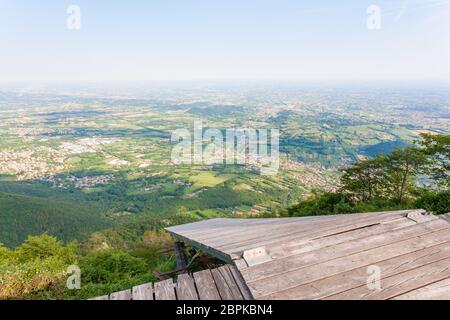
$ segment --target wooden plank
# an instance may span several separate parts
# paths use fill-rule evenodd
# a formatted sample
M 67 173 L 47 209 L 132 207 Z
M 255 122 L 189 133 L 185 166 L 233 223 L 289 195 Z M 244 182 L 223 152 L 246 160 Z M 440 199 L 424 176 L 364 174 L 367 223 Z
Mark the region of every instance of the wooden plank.
M 296 255 L 286 257 L 262 264 L 246 268 L 240 270 L 247 284 L 251 282 L 259 280 L 276 275 L 294 271 L 307 266 L 365 251 L 393 243 L 402 241 L 422 235 L 450 227 L 447 222 L 440 220 L 435 220 L 429 222 L 423 223 L 373 236 L 343 243 L 337 245 Z
M 145 284 L 133 287 L 132 292 L 132 299 L 135 300 L 154 300 L 153 297 L 153 287 L 152 283 L 147 283 L 149 284 Z
M 436 216 L 431 214 L 423 214 L 423 212 L 417 211 L 414 212 L 412 212 L 407 215 L 407 218 L 412 220 L 418 223 L 420 223 L 436 219 L 440 218 Z
M 374 225 L 330 236 L 321 237 L 304 242 L 292 240 L 292 241 L 284 243 L 270 244 L 266 247 L 273 259 L 279 259 L 285 257 L 308 252 L 335 245 L 349 241 L 353 241 L 359 239 L 370 236 L 384 233 L 388 231 L 395 230 L 414 225 L 417 223 L 406 218 L 401 218 L 401 219 L 382 224 Z
M 208 240 L 202 242 L 201 239 L 185 237 L 184 233 L 172 233 L 176 238 L 212 255 L 228 263 L 232 263 L 232 260 L 239 258 L 242 252 L 233 253 L 232 251 L 228 252 L 221 247 L 216 246 L 210 243 L 211 239 L 217 236 L 220 240 L 227 239 L 224 241 L 229 242 L 229 239 L 247 237 L 250 225 L 245 219 L 215 219 L 219 225 L 224 224 L 224 227 L 218 228 L 223 234 L 217 231 L 212 232 L 206 229 L 207 234 L 205 235 Z M 263 232 L 265 236 L 267 233 L 272 234 L 272 229 L 271 224 L 276 222 L 277 226 L 281 220 L 285 224 L 295 226 L 290 228 L 294 230 L 291 234 L 296 238 L 303 227 L 307 230 L 317 230 L 319 223 L 330 225 L 330 217 L 326 217 L 320 217 L 316 223 L 313 219 L 301 218 L 264 219 L 246 219 L 249 220 L 259 220 L 258 224 L 265 224 L 271 229 Z M 346 220 L 346 224 L 352 221 L 358 221 L 370 219 L 372 220 L 384 217 L 387 219 L 393 219 L 406 216 L 405 215 L 412 210 L 406 210 L 402 211 L 359 214 L 355 214 L 331 216 L 331 218 L 341 221 Z M 241 222 L 246 225 L 243 228 L 234 229 L 230 230 L 227 225 L 229 220 L 239 220 L 235 227 L 239 226 Z M 299 224 L 294 222 L 311 220 L 312 224 L 308 226 L 306 223 Z M 178 227 L 166 228 L 170 232 L 176 232 Z M 332 227 L 330 230 L 335 229 L 336 223 L 331 223 Z M 230 231 L 236 232 L 235 237 L 231 236 Z M 252 223 L 251 228 L 254 232 L 254 224 Z M 286 230 L 282 230 L 282 234 L 286 234 Z M 318 235 L 324 230 L 318 230 Z M 203 224 L 202 221 L 196 224 Z M 263 243 L 268 243 L 265 239 Z M 323 222 L 324 218 L 328 221 Z M 251 247 L 246 249 L 252 249 Z M 263 236 L 262 238 L 267 238 Z
M 107 295 L 103 296 L 102 296 L 90 299 L 88 300 L 109 300 L 109 296 Z
M 296 217 L 292 218 L 270 218 L 272 219 L 262 218 L 243 219 L 241 218 L 217 218 L 213 219 L 205 220 L 198 222 L 165 228 L 170 232 L 181 233 L 185 235 L 195 236 L 201 234 L 206 231 L 211 230 L 216 231 L 220 230 L 222 226 L 233 227 L 239 227 L 243 225 L 256 225 L 262 223 L 268 223 L 268 219 L 277 223 L 281 223 L 290 221 L 305 220 L 311 220 L 312 217 Z M 319 217 L 315 217 L 316 219 Z
M 355 215 L 346 217 L 342 217 L 336 216 L 335 218 L 328 220 L 322 220 L 317 222 L 313 222 L 309 224 L 299 223 L 290 226 L 285 226 L 282 228 L 270 228 L 270 232 L 274 235 L 275 239 L 280 236 L 289 236 L 293 234 L 302 234 L 305 239 L 318 236 L 324 236 L 338 233 L 357 228 L 394 220 L 404 218 L 404 213 L 399 213 L 395 214 L 389 213 L 373 215 L 367 215 L 363 216 L 359 215 Z M 266 230 L 252 232 L 248 231 L 247 242 L 253 239 L 257 239 L 261 234 L 261 232 L 267 232 L 267 227 Z M 237 239 L 236 243 L 232 243 L 234 246 L 246 244 Z M 256 238 L 249 238 L 252 234 Z M 232 245 L 229 242 L 227 246 Z
M 196 237 L 197 240 L 202 241 L 207 241 L 210 245 L 217 246 L 229 245 L 234 243 L 238 243 L 244 241 L 248 241 L 260 235 L 270 229 L 272 233 L 282 234 L 293 231 L 299 232 L 309 230 L 313 224 L 317 229 L 337 221 L 341 221 L 341 223 L 349 223 L 350 218 L 331 216 L 323 216 L 322 219 L 314 221 L 315 220 L 304 221 L 300 219 L 287 219 L 283 222 L 277 222 L 278 219 L 267 219 L 265 221 L 255 224 L 238 226 L 232 229 L 225 227 L 201 238 Z M 360 216 L 359 219 L 363 219 Z
M 178 300 L 197 300 L 199 299 L 198 294 L 196 290 L 195 284 L 193 279 L 190 275 L 186 274 L 182 274 L 178 276 L 176 288 L 177 296 Z
M 168 279 L 154 284 L 154 286 L 155 300 L 177 300 L 175 292 L 174 284 L 172 279 Z
M 234 260 L 234 265 L 239 269 L 244 269 L 248 267 L 248 265 L 246 261 L 244 260 L 246 259 L 238 259 Z
M 450 258 L 448 258 L 434 263 L 422 266 L 415 269 L 386 278 L 383 278 L 381 282 L 381 289 L 372 290 L 365 286 L 358 287 L 333 296 L 327 297 L 327 299 L 338 300 L 347 299 L 382 300 L 390 299 L 420 287 L 439 281 L 446 279 L 450 277 Z
M 252 300 L 254 299 L 252 294 L 246 284 L 243 278 L 238 269 L 234 266 L 228 265 L 228 267 L 236 283 L 239 288 L 244 300 Z
M 417 250 L 388 259 L 376 262 L 372 261 L 367 261 L 364 266 L 334 275 L 334 276 L 322 278 L 315 281 L 294 287 L 268 296 L 262 297 L 264 299 L 283 299 L 287 300 L 298 299 L 308 299 L 306 300 L 320 299 L 361 286 L 366 285 L 368 277 L 368 263 L 371 262 L 380 268 L 382 277 L 388 277 L 403 272 L 450 257 L 450 242 L 445 242 L 435 245 L 429 246 L 424 249 L 420 248 Z M 389 258 L 390 254 L 389 253 L 379 259 Z M 396 254 L 404 253 L 400 251 Z M 377 252 L 371 252 L 372 255 Z
M 185 236 L 194 237 L 192 238 L 201 237 L 205 233 L 214 233 L 223 230 L 223 227 L 231 228 L 235 227 L 239 227 L 245 225 L 255 224 L 268 219 L 234 219 L 216 218 L 218 219 L 213 219 L 182 225 L 166 228 L 165 230 L 171 233 L 181 234 Z
M 230 271 L 227 266 L 223 266 L 216 269 L 211 270 L 212 274 L 222 300 L 243 300 L 243 297 L 238 286 L 237 285 Z
M 123 290 L 123 291 L 112 293 L 110 296 L 110 300 L 131 300 L 132 297 L 131 290 Z
M 281 230 L 281 232 L 277 232 L 271 228 L 258 233 L 247 235 L 244 241 L 238 239 L 235 241 L 228 240 L 228 243 L 223 245 L 218 245 L 210 242 L 209 240 L 204 242 L 209 246 L 211 246 L 229 254 L 233 253 L 239 256 L 239 254 L 246 250 L 257 247 L 270 245 L 275 242 L 280 243 L 295 239 L 299 242 L 299 238 L 306 242 L 319 236 L 324 236 L 328 234 L 333 234 L 340 233 L 389 221 L 400 218 L 392 215 L 387 215 L 383 217 L 376 217 L 369 219 L 367 218 L 359 222 L 355 219 L 357 221 L 343 223 L 339 221 L 331 224 L 325 228 L 322 228 L 318 225 L 314 225 L 307 228 L 307 230 L 302 233 L 298 227 L 293 227 L 288 230 Z
M 227 239 L 246 239 L 252 233 L 259 233 L 270 228 L 271 230 L 283 228 L 294 228 L 297 230 L 310 229 L 311 225 L 325 225 L 337 220 L 348 223 L 352 219 L 363 219 L 366 217 L 355 217 L 351 218 L 347 215 L 345 216 L 322 216 L 315 220 L 314 219 L 294 218 L 275 218 L 261 219 L 258 221 L 254 222 L 255 219 L 232 219 L 240 222 L 233 225 L 225 224 L 221 225 L 219 224 L 215 229 L 207 228 L 196 234 L 186 233 L 181 232 L 182 235 L 196 240 L 197 241 L 207 241 L 212 244 L 216 245 L 220 245 L 221 242 Z
M 258 239 L 262 236 L 267 236 L 268 228 L 272 234 L 279 235 L 286 235 L 291 232 L 298 233 L 306 231 L 316 231 L 320 229 L 331 232 L 338 227 L 350 226 L 360 223 L 364 225 L 401 218 L 406 216 L 411 210 L 406 211 L 389 212 L 362 214 L 323 216 L 318 220 L 304 221 L 293 218 L 285 218 L 289 220 L 282 224 L 274 222 L 278 219 L 266 219 L 265 223 L 261 223 L 258 225 L 252 225 L 250 229 L 247 225 L 231 230 L 225 226 L 222 230 L 218 230 L 211 234 L 207 234 L 204 238 L 194 237 L 198 241 L 207 241 L 208 245 L 221 247 L 225 245 L 234 245 L 243 241 L 248 241 Z
M 421 235 L 416 237 L 363 251 L 318 263 L 311 263 L 306 267 L 301 268 L 285 273 L 278 274 L 272 272 L 272 276 L 253 282 L 246 281 L 247 284 L 255 298 L 259 299 L 269 295 L 297 287 L 304 284 L 312 283 L 318 280 L 361 267 L 370 265 L 405 254 L 419 250 L 437 244 L 450 241 L 450 228 L 429 234 Z M 288 260 L 282 264 L 290 264 L 294 262 Z
M 400 210 L 402 211 L 378 212 L 355 214 L 345 214 L 325 216 L 304 217 L 284 218 L 270 218 L 248 219 L 212 219 L 183 225 L 166 228 L 168 232 L 200 241 L 207 239 L 222 239 L 226 235 L 242 236 L 244 231 L 249 231 L 249 226 L 253 231 L 260 226 L 271 225 L 296 224 L 300 223 L 300 227 L 305 226 L 310 227 L 313 223 L 316 225 L 319 223 L 330 223 L 335 220 L 346 221 L 352 221 L 381 216 L 390 216 L 404 217 L 409 213 L 416 210 Z
M 450 300 L 450 278 L 445 279 L 425 286 L 403 294 L 393 298 L 395 300 Z
M 210 270 L 204 270 L 199 272 L 194 273 L 194 277 L 198 293 L 201 300 L 222 300 L 219 293 Z

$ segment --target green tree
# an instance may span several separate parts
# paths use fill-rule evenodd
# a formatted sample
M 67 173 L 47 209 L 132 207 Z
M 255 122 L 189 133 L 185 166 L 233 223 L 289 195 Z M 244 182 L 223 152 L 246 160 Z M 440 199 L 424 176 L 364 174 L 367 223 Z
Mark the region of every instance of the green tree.
M 425 172 L 427 174 L 434 180 L 439 187 L 444 188 L 450 188 L 450 135 L 436 135 L 424 134 L 421 135 L 422 139 L 419 144 L 424 147 L 424 152 L 428 157 L 430 161 L 427 166 Z
M 306 216 L 325 215 L 341 213 L 348 213 L 352 211 L 352 207 L 346 195 L 342 193 L 333 193 L 329 192 L 331 193 L 316 194 L 313 198 L 303 201 L 296 205 L 288 209 L 288 216 Z
M 24 262 L 38 260 L 42 260 L 56 257 L 64 263 L 69 264 L 76 262 L 77 252 L 77 246 L 75 242 L 71 242 L 66 246 L 60 241 L 53 237 L 46 234 L 38 236 L 29 236 L 27 240 L 15 250 L 14 255 L 19 262 Z
M 3 260 L 4 261 L 9 258 L 11 254 L 10 250 L 8 250 L 1 242 L 0 245 L 0 264 Z
M 424 167 L 428 162 L 426 155 L 420 150 L 414 147 L 406 147 L 408 148 L 398 149 L 387 155 L 384 162 L 385 166 L 384 169 L 386 173 L 384 181 L 382 182 L 382 186 L 387 191 L 392 194 L 393 200 L 399 203 L 403 202 L 408 193 L 415 185 L 417 175 L 421 173 Z
M 383 193 L 382 183 L 385 179 L 386 172 L 384 164 L 385 160 L 384 156 L 380 156 L 371 160 L 366 160 L 358 162 L 351 166 L 342 170 L 343 174 L 341 177 L 342 191 L 350 196 L 352 200 L 366 202 L 381 196 L 382 191 Z

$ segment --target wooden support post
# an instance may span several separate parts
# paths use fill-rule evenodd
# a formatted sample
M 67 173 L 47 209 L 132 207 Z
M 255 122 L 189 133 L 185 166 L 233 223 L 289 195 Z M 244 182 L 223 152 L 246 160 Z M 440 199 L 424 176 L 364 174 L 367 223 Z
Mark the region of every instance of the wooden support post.
M 184 250 L 184 243 L 182 242 L 175 242 L 174 248 L 176 257 L 177 267 L 178 270 L 185 270 L 180 272 L 181 273 L 185 273 L 188 271 L 186 270 L 188 265 Z

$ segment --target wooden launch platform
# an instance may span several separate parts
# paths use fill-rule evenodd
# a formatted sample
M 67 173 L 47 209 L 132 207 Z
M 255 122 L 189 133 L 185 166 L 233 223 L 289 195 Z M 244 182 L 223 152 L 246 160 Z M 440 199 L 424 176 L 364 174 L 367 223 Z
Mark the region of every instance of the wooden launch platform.
M 175 281 L 171 279 L 153 284 L 147 284 L 95 299 L 101 300 L 200 300 L 343 299 L 450 299 L 450 214 L 439 216 L 428 215 L 423 209 L 402 211 L 311 217 L 268 219 L 216 219 L 167 228 L 176 239 L 222 260 L 228 264 L 216 269 L 205 270 L 192 274 L 181 274 Z
M 176 239 L 210 254 L 236 267 L 253 298 L 260 299 L 450 299 L 450 218 L 446 215 L 440 217 L 426 214 L 422 209 L 403 211 L 293 218 L 267 219 L 216 219 L 168 228 L 167 229 Z

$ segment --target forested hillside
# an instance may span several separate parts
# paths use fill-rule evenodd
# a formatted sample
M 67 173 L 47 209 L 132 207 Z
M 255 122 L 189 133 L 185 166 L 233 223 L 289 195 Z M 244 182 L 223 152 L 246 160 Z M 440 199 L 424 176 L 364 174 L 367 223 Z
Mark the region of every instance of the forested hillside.
M 11 247 L 17 246 L 30 235 L 38 235 L 46 232 L 57 237 L 57 238 L 65 241 L 77 239 L 80 240 L 85 238 L 94 231 L 106 228 L 113 224 L 94 206 L 68 200 L 21 195 L 0 192 L 0 239 L 6 246 Z

